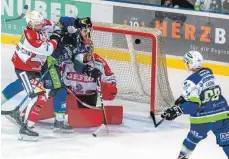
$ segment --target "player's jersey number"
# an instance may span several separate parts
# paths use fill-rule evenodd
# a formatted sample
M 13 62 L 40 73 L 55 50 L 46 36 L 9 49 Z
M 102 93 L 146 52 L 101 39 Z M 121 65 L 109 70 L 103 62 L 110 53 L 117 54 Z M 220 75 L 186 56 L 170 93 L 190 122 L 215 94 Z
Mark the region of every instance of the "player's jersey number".
M 206 90 L 204 93 L 204 100 L 202 102 L 203 104 L 208 102 L 211 101 L 215 101 L 219 99 L 221 92 L 220 88 L 218 86 L 217 88 Z

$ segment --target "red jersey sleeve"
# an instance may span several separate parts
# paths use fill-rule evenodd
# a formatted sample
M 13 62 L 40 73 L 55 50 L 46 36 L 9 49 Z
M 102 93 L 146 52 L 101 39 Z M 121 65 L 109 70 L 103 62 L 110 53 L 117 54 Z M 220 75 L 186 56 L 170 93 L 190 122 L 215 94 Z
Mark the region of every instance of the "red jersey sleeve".
M 102 63 L 104 67 L 104 72 L 106 76 L 110 76 L 114 74 L 111 70 L 109 66 L 105 60 L 100 56 L 98 54 L 94 53 L 95 62 L 96 61 Z
M 23 46 L 24 47 L 30 51 L 34 52 L 34 53 L 47 56 L 51 55 L 51 53 L 55 50 L 57 46 L 57 42 L 54 40 L 48 40 L 46 41 L 42 40 L 39 33 L 32 30 L 28 28 L 26 30 L 25 28 L 24 34 L 25 38 L 28 43 L 29 44 L 24 43 Z

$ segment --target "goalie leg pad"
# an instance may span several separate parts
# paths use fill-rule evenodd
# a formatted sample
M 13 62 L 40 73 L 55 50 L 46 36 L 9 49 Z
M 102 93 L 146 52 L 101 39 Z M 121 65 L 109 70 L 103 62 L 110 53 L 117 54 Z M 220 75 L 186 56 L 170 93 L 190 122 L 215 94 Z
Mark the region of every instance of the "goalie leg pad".
M 84 128 L 95 127 L 100 126 L 103 122 L 103 118 L 102 111 L 100 110 L 91 109 L 77 108 L 70 108 L 72 109 L 68 109 L 68 124 L 72 126 L 74 128 Z M 107 119 L 107 124 L 111 124 L 116 125 L 121 124 L 123 119 L 123 107 L 121 106 L 105 106 L 105 110 Z

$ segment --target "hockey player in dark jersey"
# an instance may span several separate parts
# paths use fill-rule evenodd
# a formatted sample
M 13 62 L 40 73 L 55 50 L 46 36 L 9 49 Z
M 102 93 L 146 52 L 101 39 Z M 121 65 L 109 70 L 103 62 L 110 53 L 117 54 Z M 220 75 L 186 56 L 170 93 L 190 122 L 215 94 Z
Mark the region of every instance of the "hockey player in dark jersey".
M 197 51 L 190 51 L 184 55 L 184 61 L 188 69 L 192 74 L 184 81 L 183 86 L 183 94 L 176 101 L 174 106 L 166 110 L 161 116 L 167 120 L 172 120 L 179 116 L 183 114 L 190 114 L 190 130 L 186 138 L 183 143 L 178 159 L 188 159 L 192 152 L 200 141 L 206 138 L 209 131 L 213 131 L 216 137 L 217 143 L 221 147 L 222 147 L 226 155 L 229 157 L 229 107 L 227 102 L 219 85 L 215 79 L 215 77 L 211 69 L 202 67 L 203 59 L 201 54 Z

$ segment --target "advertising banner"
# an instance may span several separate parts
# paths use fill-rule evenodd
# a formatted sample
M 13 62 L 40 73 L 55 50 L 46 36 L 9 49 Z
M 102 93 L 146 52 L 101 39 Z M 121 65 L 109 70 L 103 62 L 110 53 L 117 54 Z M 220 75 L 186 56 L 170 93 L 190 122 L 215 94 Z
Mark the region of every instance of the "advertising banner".
M 167 54 L 179 56 L 183 56 L 186 51 L 193 50 L 197 50 L 201 52 L 206 60 L 210 60 L 229 63 L 229 20 L 225 19 L 217 18 L 206 16 L 185 14 L 156 11 L 124 7 L 114 6 L 113 23 L 124 24 L 141 27 L 145 26 L 146 27 L 156 28 L 161 30 L 164 37 L 165 44 L 164 48 Z
M 91 16 L 91 3 L 73 1 L 65 0 L 2 0 L 1 3 L 1 18 L 2 20 L 19 16 L 21 13 L 24 5 L 26 4 L 29 6 L 29 10 L 35 10 L 41 12 L 44 16 L 53 21 L 57 21 L 60 17 L 61 16 L 69 16 L 74 17 L 78 16 L 80 17 Z M 25 24 L 25 18 L 23 18 L 23 19 L 15 21 L 4 23 L 1 24 L 1 29 L 2 33 L 17 34 L 21 34 Z

